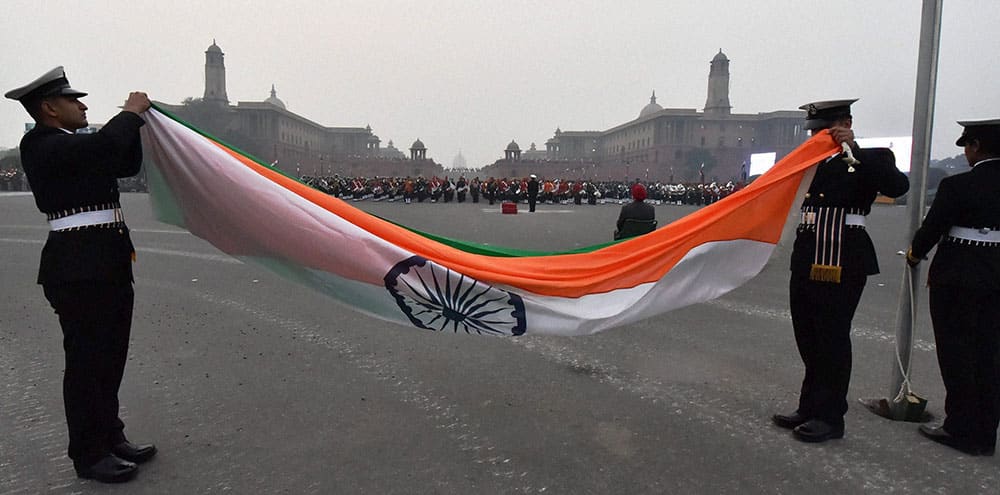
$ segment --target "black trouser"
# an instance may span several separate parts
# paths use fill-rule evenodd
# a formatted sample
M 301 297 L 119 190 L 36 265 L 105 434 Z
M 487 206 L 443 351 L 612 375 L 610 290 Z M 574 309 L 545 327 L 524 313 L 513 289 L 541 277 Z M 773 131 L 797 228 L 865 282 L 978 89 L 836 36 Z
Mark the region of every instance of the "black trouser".
M 847 398 L 852 366 L 851 323 L 866 282 L 866 276 L 848 277 L 840 283 L 821 282 L 809 280 L 804 274 L 793 274 L 790 283 L 790 307 L 797 346 L 805 368 L 798 409 L 799 413 L 810 418 L 817 418 L 835 425 L 843 425 L 843 417 L 848 409 Z
M 955 287 L 932 287 L 929 294 L 929 307 L 933 323 L 939 366 L 946 391 L 944 428 L 950 435 L 965 439 L 977 446 L 989 449 L 995 447 L 997 430 L 1000 418 L 1000 359 L 998 355 L 1000 336 L 1000 291 L 987 291 Z
M 535 210 L 536 205 L 537 201 L 537 195 L 529 194 L 528 193 L 529 212 L 534 212 Z
M 43 286 L 45 295 L 58 316 L 64 337 L 65 365 L 63 384 L 63 396 L 69 434 L 68 455 L 78 467 L 87 466 L 108 454 L 112 445 L 124 441 L 124 423 L 118 418 L 119 406 L 118 393 L 126 364 L 134 297 L 131 283 L 84 282 L 78 283 Z

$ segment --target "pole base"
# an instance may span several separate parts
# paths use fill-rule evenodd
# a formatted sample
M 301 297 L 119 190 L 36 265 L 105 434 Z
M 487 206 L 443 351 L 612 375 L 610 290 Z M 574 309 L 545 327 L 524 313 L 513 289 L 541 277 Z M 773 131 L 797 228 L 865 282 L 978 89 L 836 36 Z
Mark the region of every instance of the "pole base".
M 891 400 L 885 398 L 877 399 L 870 399 L 858 398 L 859 402 L 863 405 L 871 412 L 877 415 L 890 420 L 899 421 L 925 423 L 933 420 L 933 415 L 926 411 L 927 400 L 912 393 L 909 393 L 899 401 Z

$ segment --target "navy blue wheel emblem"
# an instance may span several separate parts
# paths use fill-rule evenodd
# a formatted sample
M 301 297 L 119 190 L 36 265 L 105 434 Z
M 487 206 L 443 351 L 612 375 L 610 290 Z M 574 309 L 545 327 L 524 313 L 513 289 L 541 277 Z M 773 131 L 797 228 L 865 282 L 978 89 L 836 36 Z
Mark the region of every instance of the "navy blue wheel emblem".
M 413 256 L 396 264 L 384 278 L 385 286 L 404 313 L 415 327 L 436 331 L 447 331 L 497 335 L 520 335 L 525 332 L 526 326 L 524 303 L 520 296 L 488 285 L 417 256 Z

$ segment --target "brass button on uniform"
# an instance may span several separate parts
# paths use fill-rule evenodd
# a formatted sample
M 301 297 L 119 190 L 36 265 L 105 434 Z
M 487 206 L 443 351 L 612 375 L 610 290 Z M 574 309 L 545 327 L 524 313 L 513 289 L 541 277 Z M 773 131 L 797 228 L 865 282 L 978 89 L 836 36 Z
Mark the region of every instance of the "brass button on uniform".
M 810 193 L 806 193 L 805 196 L 806 200 L 807 199 L 811 197 L 811 194 Z

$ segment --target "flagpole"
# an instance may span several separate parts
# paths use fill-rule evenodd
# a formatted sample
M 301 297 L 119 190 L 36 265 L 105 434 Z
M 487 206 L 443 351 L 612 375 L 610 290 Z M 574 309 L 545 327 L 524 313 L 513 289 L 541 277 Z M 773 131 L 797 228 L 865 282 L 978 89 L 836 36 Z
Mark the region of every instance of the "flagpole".
M 907 203 L 909 217 L 908 242 L 919 227 L 925 210 L 927 182 L 935 98 L 941 23 L 942 0 L 923 0 L 912 135 L 912 147 L 910 169 L 911 188 Z M 913 338 L 912 334 L 920 275 L 920 268 L 905 266 L 896 317 L 896 347 L 892 362 L 893 375 L 887 400 L 875 401 L 862 401 L 876 414 L 896 420 L 921 421 L 924 417 L 925 401 L 909 393 L 909 373 Z

